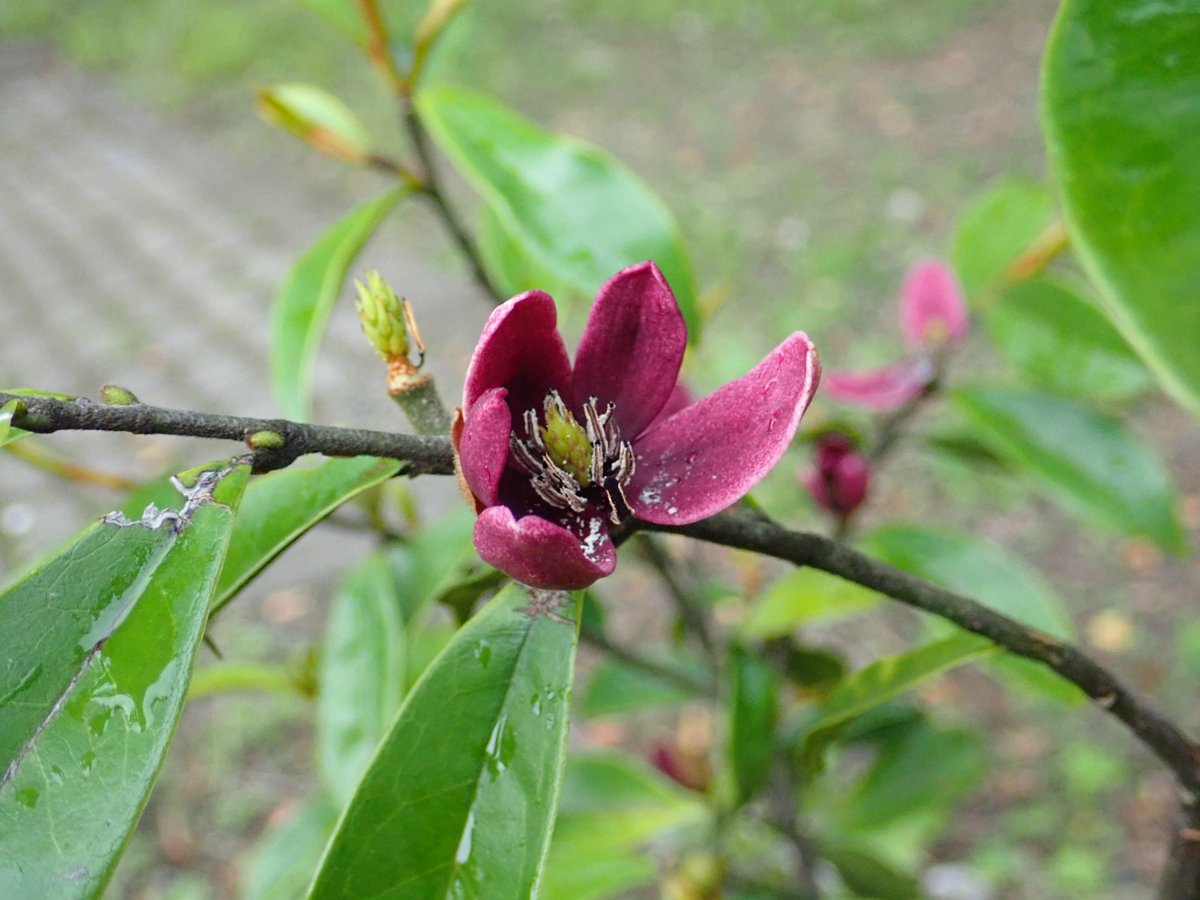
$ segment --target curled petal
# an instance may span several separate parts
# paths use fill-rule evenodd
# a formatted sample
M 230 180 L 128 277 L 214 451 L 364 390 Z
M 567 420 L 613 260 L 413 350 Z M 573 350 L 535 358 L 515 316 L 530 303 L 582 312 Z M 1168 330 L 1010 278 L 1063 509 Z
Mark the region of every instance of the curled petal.
M 532 587 L 551 590 L 579 590 L 612 573 L 616 564 L 616 553 L 603 522 L 599 517 L 591 517 L 580 522 L 586 526 L 582 538 L 561 525 L 535 515 L 528 515 L 517 520 L 506 506 L 493 506 L 483 511 L 474 527 L 474 545 L 483 560 L 516 580 Z
M 510 408 L 519 411 L 540 407 L 548 390 L 567 385 L 570 372 L 570 362 L 557 326 L 556 311 L 553 299 L 542 291 L 530 291 L 512 298 L 497 308 L 488 319 L 469 366 L 465 380 L 463 408 L 468 411 L 489 388 L 507 387 Z
M 624 438 L 631 441 L 649 425 L 667 401 L 677 381 L 687 341 L 686 326 L 677 303 L 663 275 L 653 262 L 645 262 L 618 272 L 600 290 L 588 320 L 576 356 L 573 383 L 575 404 L 580 405 L 595 395 L 602 405 L 614 402 L 617 420 Z
M 945 264 L 937 260 L 926 260 L 913 267 L 905 278 L 901 298 L 901 322 L 906 342 L 911 348 L 933 347 L 952 341 L 959 341 L 966 337 L 968 326 L 968 314 L 962 294 L 952 270 Z
M 462 429 L 456 445 L 459 468 L 468 490 L 485 506 L 497 504 L 500 478 L 506 466 L 509 453 L 509 437 L 511 429 L 511 414 L 506 399 L 505 388 L 492 388 L 483 394 L 465 414 Z
M 686 524 L 719 512 L 747 493 L 778 461 L 794 437 L 801 418 L 813 398 L 820 376 L 819 358 L 810 340 L 802 333 L 794 333 L 750 372 L 670 417 L 656 421 L 635 445 L 638 466 L 625 494 L 636 516 L 648 521 L 663 524 Z
M 836 402 L 867 408 L 881 412 L 897 409 L 919 397 L 935 375 L 933 365 L 927 358 L 918 357 L 876 369 L 862 372 L 840 371 L 829 372 L 825 377 L 824 394 Z

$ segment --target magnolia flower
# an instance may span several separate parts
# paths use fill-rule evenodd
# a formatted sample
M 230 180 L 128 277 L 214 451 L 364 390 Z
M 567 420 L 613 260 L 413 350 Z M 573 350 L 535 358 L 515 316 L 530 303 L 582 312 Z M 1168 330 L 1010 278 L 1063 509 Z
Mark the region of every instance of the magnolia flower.
M 543 291 L 526 292 L 499 306 L 488 320 L 467 372 L 462 410 L 452 433 L 462 480 L 479 514 L 473 540 L 482 559 L 524 584 L 543 589 L 580 589 L 613 572 L 617 557 L 608 530 L 635 517 L 652 523 L 682 525 L 710 516 L 740 499 L 776 464 L 791 441 L 817 387 L 820 371 L 817 353 L 804 333 L 793 333 L 750 372 L 693 404 L 676 385 L 686 343 L 686 327 L 672 292 L 656 265 L 650 261 L 621 271 L 601 287 L 572 365 L 557 329 L 555 301 Z
M 866 497 L 870 479 L 869 463 L 848 436 L 839 432 L 830 432 L 820 436 L 816 442 L 815 465 L 801 474 L 801 479 L 817 504 L 841 519 L 849 517 L 862 503 Z
M 899 362 L 863 372 L 836 371 L 826 374 L 825 393 L 836 401 L 880 411 L 888 411 L 902 407 L 920 396 L 937 374 L 930 355 L 946 344 L 963 340 L 968 332 L 968 315 L 961 291 L 950 267 L 937 260 L 925 260 L 912 268 L 906 277 L 901 294 L 900 313 L 902 331 L 906 342 L 915 354 Z

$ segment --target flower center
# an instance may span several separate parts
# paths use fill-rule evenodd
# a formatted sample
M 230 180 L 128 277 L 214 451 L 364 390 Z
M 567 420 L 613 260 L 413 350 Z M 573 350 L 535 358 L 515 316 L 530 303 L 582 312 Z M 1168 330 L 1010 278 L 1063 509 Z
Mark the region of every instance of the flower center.
M 523 417 L 524 438 L 515 430 L 510 433 L 510 448 L 519 466 L 531 475 L 531 483 L 539 497 L 552 506 L 581 513 L 590 501 L 608 509 L 611 521 L 618 525 L 633 515 L 622 490 L 634 473 L 635 459 L 631 444 L 620 439 L 619 429 L 613 417 L 614 405 L 610 402 L 602 414 L 597 407 L 597 398 L 592 397 L 583 406 L 584 423 L 580 424 L 563 402 L 557 391 L 552 390 L 544 399 L 541 426 L 536 409 L 526 410 Z

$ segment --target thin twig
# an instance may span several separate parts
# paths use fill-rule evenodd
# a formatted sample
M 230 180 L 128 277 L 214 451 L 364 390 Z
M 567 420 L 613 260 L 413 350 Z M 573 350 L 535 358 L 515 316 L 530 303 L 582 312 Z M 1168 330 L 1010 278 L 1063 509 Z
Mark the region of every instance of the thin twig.
M 672 683 L 689 692 L 712 699 L 716 697 L 717 690 L 715 685 L 641 655 L 625 647 L 614 643 L 606 636 L 583 629 L 580 634 L 580 640 L 631 667 L 662 680 Z
M 255 471 L 266 471 L 288 465 L 301 455 L 313 453 L 341 457 L 364 455 L 403 460 L 409 464 L 409 474 L 449 474 L 453 472 L 453 454 L 448 438 L 401 434 L 298 423 L 281 419 L 263 419 L 211 414 L 139 404 L 107 406 L 86 399 L 64 400 L 50 397 L 17 395 L 0 392 L 0 406 L 14 398 L 22 403 L 12 418 L 12 427 L 43 434 L 69 430 L 101 431 L 184 436 L 244 441 L 258 432 L 274 432 L 283 438 L 282 447 L 256 453 Z
M 704 613 L 698 609 L 692 596 L 679 580 L 673 564 L 666 551 L 652 535 L 641 534 L 636 547 L 659 575 L 665 585 L 675 605 L 685 630 L 696 638 L 710 662 L 716 665 L 719 661 L 719 651 Z

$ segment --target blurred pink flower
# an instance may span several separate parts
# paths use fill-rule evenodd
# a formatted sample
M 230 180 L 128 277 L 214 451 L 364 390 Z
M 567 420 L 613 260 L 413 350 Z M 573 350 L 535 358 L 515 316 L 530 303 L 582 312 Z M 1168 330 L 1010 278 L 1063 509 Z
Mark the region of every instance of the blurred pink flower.
M 686 343 L 686 328 L 673 294 L 658 268 L 650 261 L 619 272 L 600 289 L 572 365 L 557 329 L 555 304 L 548 294 L 534 290 L 512 298 L 492 313 L 477 346 L 466 377 L 462 413 L 453 433 L 461 477 L 479 513 L 473 540 L 482 559 L 519 581 L 542 589 L 579 589 L 612 572 L 617 560 L 608 529 L 634 517 L 661 524 L 686 524 L 714 514 L 742 497 L 774 466 L 789 445 L 817 387 L 821 371 L 816 351 L 804 333 L 793 333 L 749 373 L 692 404 L 676 385 Z
M 907 273 L 901 294 L 900 315 L 903 334 L 906 342 L 917 354 L 895 363 L 867 371 L 832 371 L 825 374 L 825 394 L 835 401 L 883 412 L 900 408 L 920 397 L 936 376 L 936 368 L 930 354 L 946 344 L 963 340 L 967 335 L 969 323 L 967 309 L 953 272 L 946 264 L 932 259 L 919 262 Z
M 854 512 L 866 498 L 870 480 L 869 463 L 850 438 L 839 432 L 830 432 L 817 438 L 815 464 L 801 474 L 801 479 L 818 505 L 839 517 L 844 519 Z
M 966 337 L 968 330 L 968 314 L 961 290 L 953 272 L 945 263 L 935 259 L 927 259 L 912 267 L 905 278 L 901 295 L 900 315 L 905 339 L 910 348 L 917 349 L 942 346 L 943 343 L 960 341 Z

